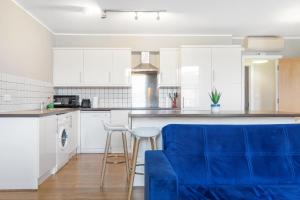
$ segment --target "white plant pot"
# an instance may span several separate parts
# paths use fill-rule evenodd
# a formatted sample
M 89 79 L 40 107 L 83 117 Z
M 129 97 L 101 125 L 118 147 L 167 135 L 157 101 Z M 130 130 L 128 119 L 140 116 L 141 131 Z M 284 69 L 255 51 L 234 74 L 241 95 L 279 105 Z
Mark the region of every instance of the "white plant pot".
M 211 112 L 215 114 L 220 112 L 220 104 L 211 104 Z

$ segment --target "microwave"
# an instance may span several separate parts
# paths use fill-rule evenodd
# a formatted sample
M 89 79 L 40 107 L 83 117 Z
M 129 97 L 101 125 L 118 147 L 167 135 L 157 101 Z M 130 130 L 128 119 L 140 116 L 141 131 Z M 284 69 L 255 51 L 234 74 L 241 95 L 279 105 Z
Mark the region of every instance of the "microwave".
M 57 108 L 75 108 L 80 107 L 79 98 L 79 96 L 77 95 L 55 95 L 53 96 L 54 102 L 54 107 Z

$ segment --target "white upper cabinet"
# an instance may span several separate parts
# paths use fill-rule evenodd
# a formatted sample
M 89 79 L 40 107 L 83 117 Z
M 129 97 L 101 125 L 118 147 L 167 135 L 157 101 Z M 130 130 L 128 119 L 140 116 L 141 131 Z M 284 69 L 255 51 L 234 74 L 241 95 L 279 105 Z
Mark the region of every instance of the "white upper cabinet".
M 130 86 L 131 84 L 131 65 L 132 61 L 131 56 L 131 51 L 129 50 L 114 50 L 113 53 L 113 62 L 111 75 L 111 82 L 113 86 Z
M 113 62 L 113 51 L 111 50 L 104 50 L 98 49 L 96 50 L 84 50 L 84 85 L 91 86 L 109 86 L 111 81 L 111 73 Z
M 237 47 L 238 48 L 212 48 L 212 62 L 213 78 L 212 87 L 220 91 L 222 95 L 220 102 L 222 110 L 234 111 L 238 111 L 242 110 L 242 76 L 241 53 L 241 48 Z
M 131 49 L 94 49 L 54 49 L 54 71 L 53 78 L 55 86 L 104 86 L 108 87 L 112 86 L 129 87 L 131 84 Z
M 180 52 L 178 48 L 162 48 L 164 49 L 160 49 L 160 63 L 159 82 L 159 86 L 162 87 L 164 86 L 169 87 L 175 87 L 179 86 L 179 74 L 178 76 L 179 68 L 179 52 Z
M 208 93 L 214 88 L 220 91 L 222 95 L 220 102 L 222 111 L 242 111 L 242 76 L 241 53 L 241 48 L 236 46 L 221 46 L 219 47 L 183 47 L 181 51 L 181 83 L 182 105 L 182 109 L 190 109 L 209 110 L 211 103 Z
M 192 48 L 182 48 L 181 53 L 181 83 L 182 109 L 191 109 L 208 110 L 210 107 L 210 101 L 208 93 L 211 89 L 211 48 L 196 48 L 190 47 Z
M 80 86 L 82 81 L 83 71 L 83 50 L 67 49 L 55 49 L 53 53 L 53 80 L 54 86 Z

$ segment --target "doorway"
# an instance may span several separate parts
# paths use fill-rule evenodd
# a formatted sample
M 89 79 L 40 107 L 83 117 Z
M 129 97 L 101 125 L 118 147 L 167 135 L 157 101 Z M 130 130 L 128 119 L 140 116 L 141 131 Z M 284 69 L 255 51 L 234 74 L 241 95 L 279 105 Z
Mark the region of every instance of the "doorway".
M 244 57 L 245 77 L 245 111 L 254 112 L 274 112 L 278 110 L 278 66 L 279 56 L 254 56 L 252 57 L 248 56 Z

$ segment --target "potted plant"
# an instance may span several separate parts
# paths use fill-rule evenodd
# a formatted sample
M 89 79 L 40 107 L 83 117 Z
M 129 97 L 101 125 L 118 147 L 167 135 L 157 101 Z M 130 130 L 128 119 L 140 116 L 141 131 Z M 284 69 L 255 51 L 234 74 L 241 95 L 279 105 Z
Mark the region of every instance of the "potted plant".
M 221 97 L 221 93 L 218 91 L 216 90 L 218 89 L 213 89 L 209 95 L 212 102 L 211 107 L 211 112 L 214 113 L 219 113 L 220 109 L 220 106 L 219 102 Z

